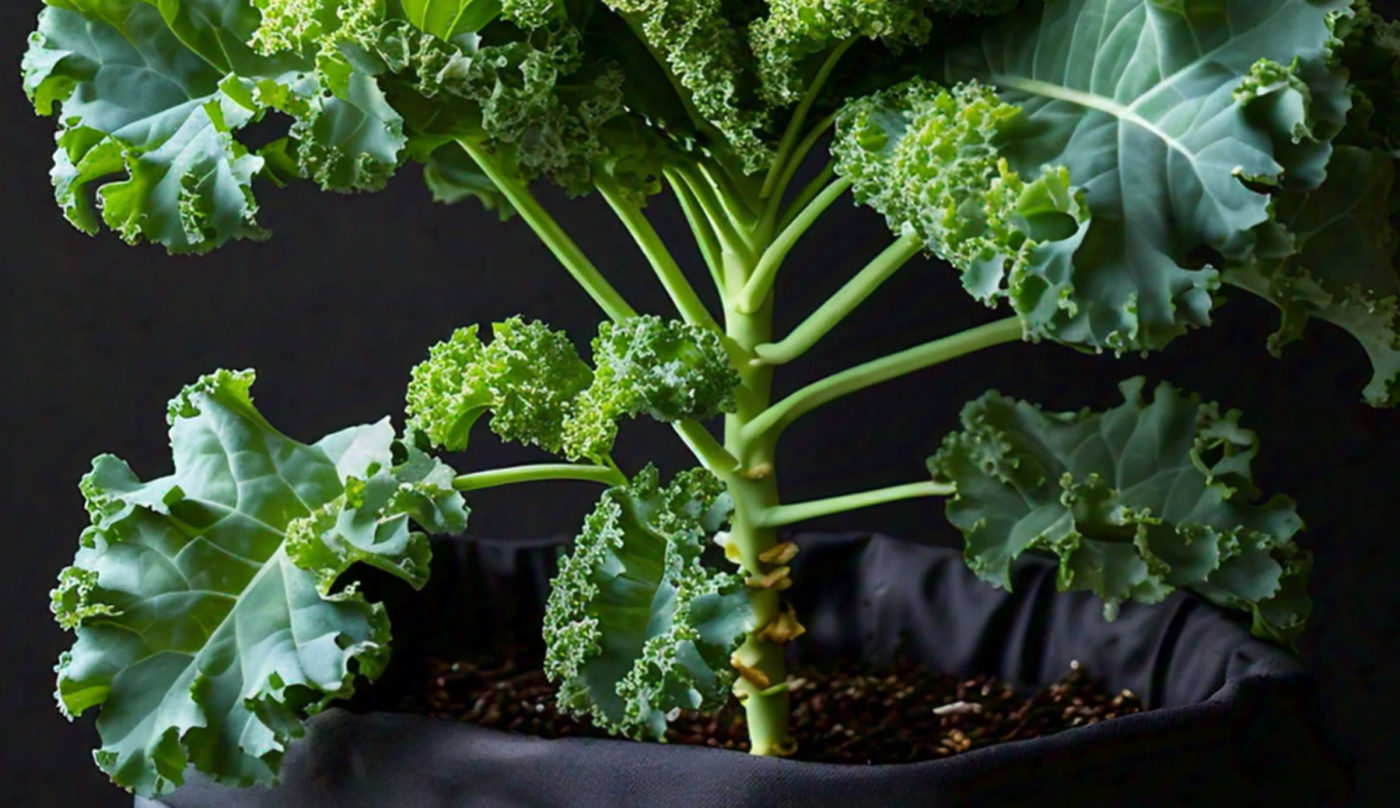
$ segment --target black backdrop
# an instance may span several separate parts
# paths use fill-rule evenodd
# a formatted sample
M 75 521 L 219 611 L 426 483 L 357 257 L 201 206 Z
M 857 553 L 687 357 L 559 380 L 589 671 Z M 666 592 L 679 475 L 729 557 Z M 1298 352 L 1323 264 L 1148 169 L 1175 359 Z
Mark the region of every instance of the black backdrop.
M 0 801 L 7 805 L 125 805 L 88 759 L 95 735 L 89 719 L 69 727 L 53 708 L 51 664 L 69 640 L 48 617 L 47 594 L 56 572 L 69 560 L 85 518 L 75 483 L 96 452 L 115 452 L 146 478 L 168 472 L 163 404 L 182 384 L 215 367 L 257 367 L 259 406 L 283 431 L 304 439 L 399 411 L 407 369 L 455 326 L 523 313 L 587 339 L 599 314 L 520 222 L 501 225 L 472 202 L 455 208 L 432 205 L 412 166 L 378 196 L 325 196 L 308 187 L 262 190 L 263 220 L 277 231 L 269 244 L 238 244 L 205 258 L 173 258 L 152 247 L 127 248 L 109 234 L 90 240 L 64 223 L 47 193 L 53 122 L 33 118 L 15 73 L 38 2 L 0 3 L 0 89 L 0 186 L 6 199 L 0 221 L 0 321 L 6 461 L 0 494 L 10 527 L 0 540 L 4 641 Z M 1301 650 L 1320 681 L 1331 722 L 1362 762 L 1360 805 L 1388 805 L 1385 765 L 1397 759 L 1397 632 L 1400 504 L 1394 469 L 1400 450 L 1400 412 L 1372 411 L 1358 400 L 1368 369 L 1359 346 L 1324 326 L 1278 361 L 1261 348 L 1274 318 L 1263 304 L 1233 294 L 1213 329 L 1188 336 L 1151 359 L 1082 356 L 1056 346 L 1008 346 L 854 395 L 807 417 L 789 431 L 779 453 L 784 495 L 792 501 L 915 479 L 964 401 L 991 387 L 1059 409 L 1116 404 L 1116 381 L 1139 372 L 1165 379 L 1241 410 L 1265 445 L 1257 474 L 1265 491 L 1292 494 L 1309 527 L 1302 540 L 1315 552 L 1315 616 Z M 992 315 L 965 297 L 948 268 L 925 262 L 908 267 L 803 361 L 780 372 L 780 393 L 836 369 L 986 320 Z M 801 245 L 780 281 L 780 334 L 888 240 L 874 215 L 841 206 Z M 596 489 L 566 485 L 497 491 L 474 498 L 473 533 L 514 537 L 569 532 L 588 508 Z M 639 310 L 665 311 L 666 300 L 630 242 L 599 201 L 550 198 L 560 220 Z M 933 501 L 890 505 L 825 520 L 815 527 L 877 529 L 932 543 L 957 540 Z M 650 458 L 675 471 L 688 457 L 666 428 L 641 422 L 625 431 L 618 460 L 630 469 Z M 483 468 L 530 459 L 530 452 L 497 444 L 483 430 L 459 469 Z M 659 201 L 651 212 L 664 236 L 684 239 L 678 212 Z M 686 270 L 699 270 L 698 257 L 685 253 Z

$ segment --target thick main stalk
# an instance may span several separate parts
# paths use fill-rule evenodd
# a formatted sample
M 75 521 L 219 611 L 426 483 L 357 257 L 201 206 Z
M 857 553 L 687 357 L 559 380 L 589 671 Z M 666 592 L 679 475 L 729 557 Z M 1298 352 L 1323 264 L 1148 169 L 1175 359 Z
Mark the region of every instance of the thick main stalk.
M 752 603 L 757 630 L 781 617 L 780 593 L 785 575 L 774 581 L 771 566 L 759 557 L 776 546 L 776 530 L 762 525 L 762 516 L 780 503 L 773 463 L 773 441 L 766 436 L 745 438 L 745 425 L 770 405 L 773 367 L 747 364 L 739 368 L 742 379 L 736 412 L 726 417 L 725 448 L 739 460 L 740 472 L 727 480 L 735 508 L 729 539 L 751 581 L 763 579 L 769 586 L 754 588 Z M 736 654 L 743 675 L 734 687 L 745 708 L 752 753 L 763 755 L 788 754 L 794 747 L 788 732 L 789 697 L 785 685 L 787 673 L 782 644 L 760 637 L 756 630 Z M 772 298 L 749 314 L 727 305 L 726 333 L 746 353 L 771 339 Z M 726 256 L 726 276 L 741 281 L 753 270 L 742 258 L 730 254 Z

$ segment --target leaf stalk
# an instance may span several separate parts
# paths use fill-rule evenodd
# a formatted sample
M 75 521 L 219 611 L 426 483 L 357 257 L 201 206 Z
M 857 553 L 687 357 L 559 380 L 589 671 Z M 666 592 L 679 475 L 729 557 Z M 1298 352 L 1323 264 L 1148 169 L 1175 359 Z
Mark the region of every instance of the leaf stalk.
M 527 184 L 501 167 L 483 146 L 463 137 L 457 141 L 509 201 L 535 233 L 566 269 L 610 318 L 616 321 L 636 316 L 637 312 L 622 297 L 528 189 Z
M 847 369 L 798 390 L 754 418 L 744 426 L 747 439 L 756 439 L 764 435 L 774 442 L 787 426 L 802 415 L 824 404 L 859 390 L 987 348 L 1004 343 L 1023 339 L 1023 327 L 1019 317 L 1014 316 L 980 326 Z
M 781 527 L 816 518 L 907 499 L 938 496 L 950 496 L 956 492 L 955 486 L 931 481 L 917 482 L 800 503 L 772 507 L 760 515 L 759 522 L 766 527 Z
M 458 491 L 473 491 L 526 482 L 560 481 L 569 480 L 598 482 L 609 486 L 625 485 L 628 479 L 618 469 L 606 466 L 543 463 L 500 468 L 463 474 L 454 478 L 453 487 Z
M 778 271 L 787 255 L 798 240 L 833 203 L 851 187 L 851 180 L 840 178 L 831 183 L 802 210 L 766 248 L 735 303 L 735 307 L 742 313 L 753 314 L 770 294 Z
M 833 329 L 898 270 L 923 250 L 923 241 L 916 235 L 908 233 L 891 244 L 844 285 L 784 339 L 778 342 L 758 346 L 753 350 L 758 359 L 768 364 L 783 364 L 796 360 Z
M 718 324 L 698 296 L 662 240 L 638 205 L 630 200 L 610 181 L 598 181 L 596 187 L 628 231 L 647 260 L 680 314 L 687 323 L 716 331 L 720 330 Z

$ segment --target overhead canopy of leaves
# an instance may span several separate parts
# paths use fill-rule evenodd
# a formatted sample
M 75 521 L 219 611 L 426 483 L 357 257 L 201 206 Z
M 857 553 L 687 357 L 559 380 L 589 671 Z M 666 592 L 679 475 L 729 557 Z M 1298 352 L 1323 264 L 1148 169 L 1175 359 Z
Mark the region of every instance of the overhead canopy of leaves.
M 73 564 L 62 573 L 52 599 L 58 623 L 76 632 L 76 643 L 59 661 L 56 695 L 64 712 L 73 716 L 99 705 L 97 763 L 116 783 L 147 796 L 178 786 L 189 764 L 219 782 L 242 785 L 274 781 L 287 743 L 302 734 L 302 719 L 352 692 L 356 673 L 374 678 L 386 663 L 391 632 L 383 608 L 338 582 L 354 562 L 370 563 L 420 587 L 426 579 L 429 552 L 425 535 L 412 530 L 410 520 L 428 530 L 459 532 L 467 515 L 449 468 L 396 442 L 388 421 L 337 432 L 309 446 L 278 433 L 254 407 L 249 394 L 253 373 L 219 371 L 186 388 L 169 407 L 174 474 L 143 483 L 121 459 L 99 456 L 80 484 L 92 519 Z
M 606 462 L 617 436 L 617 420 L 646 413 L 663 422 L 706 417 L 734 409 L 734 391 L 741 381 L 715 332 L 696 326 L 649 315 L 601 324 L 593 345 L 593 370 L 578 355 L 567 334 L 518 317 L 493 325 L 493 340 L 483 345 L 474 326 L 457 330 L 450 339 L 431 347 L 428 360 L 414 367 L 406 398 L 410 427 L 423 433 L 432 445 L 456 451 L 466 448 L 473 424 L 489 413 L 491 430 L 504 440 L 537 445 L 551 453 Z
M 24 62 L 24 88 L 43 115 L 60 109 L 60 137 L 54 177 L 57 199 L 73 223 L 91 233 L 103 222 L 129 241 L 147 240 L 177 252 L 203 252 L 235 239 L 264 238 L 252 187 L 260 175 L 279 182 L 290 172 L 334 190 L 376 190 L 409 158 L 424 161 L 458 139 L 484 145 L 497 163 L 524 182 L 546 176 L 574 194 L 590 191 L 599 172 L 638 201 L 658 190 L 661 165 L 707 153 L 737 173 L 761 171 L 770 164 L 788 115 L 823 59 L 861 38 L 897 48 L 926 40 L 931 16 L 1000 13 L 1010 5 L 1005 1 L 905 0 L 892 4 L 781 2 L 769 7 L 704 0 L 610 0 L 557 4 L 516 0 L 47 0 Z M 438 195 L 454 200 L 470 194 L 497 208 L 496 195 L 473 178 L 446 174 L 440 157 L 427 175 Z M 271 114 L 287 120 L 286 137 L 260 149 L 245 146 L 244 129 Z M 835 86 L 822 95 L 822 108 L 833 108 L 846 96 Z
M 1093 591 L 1105 600 L 1105 617 L 1113 619 L 1121 601 L 1158 602 L 1174 589 L 1189 589 L 1219 605 L 1251 612 L 1255 634 L 1292 644 L 1311 609 L 1306 586 L 1312 558 L 1292 541 L 1302 525 L 1291 500 L 1279 496 L 1263 502 L 1251 479 L 1250 465 L 1259 447 L 1254 433 L 1238 425 L 1238 412 L 1220 413 L 1218 407 L 1160 384 L 1150 403 L 1142 401 L 1143 378 L 1121 384 L 1126 403 L 1103 412 L 1045 413 L 1035 406 L 991 392 L 968 404 L 961 415 L 963 430 L 949 435 L 928 465 L 936 478 L 956 483 L 957 494 L 947 504 L 948 519 L 964 533 L 968 566 L 982 579 L 1008 589 L 1010 562 L 1027 550 L 1045 550 L 1060 557 L 1059 588 Z
M 754 625 L 747 587 L 742 576 L 710 569 L 700 562 L 705 545 L 727 522 L 734 506 L 720 481 L 702 468 L 683 473 L 662 488 L 656 468 L 648 466 L 627 485 L 609 489 L 586 520 L 570 554 L 561 559 L 559 575 L 553 580 L 545 616 L 546 674 L 559 685 L 558 706 L 568 713 L 590 716 L 597 725 L 616 733 L 662 740 L 667 722 L 680 710 L 713 710 L 724 703 L 735 676 L 729 660 Z

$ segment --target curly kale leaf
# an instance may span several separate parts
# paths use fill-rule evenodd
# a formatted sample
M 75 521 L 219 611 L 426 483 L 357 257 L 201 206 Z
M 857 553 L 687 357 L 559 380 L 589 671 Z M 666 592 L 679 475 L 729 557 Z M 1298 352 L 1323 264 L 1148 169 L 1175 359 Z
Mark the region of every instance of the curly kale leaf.
M 1328 166 L 1328 178 L 1317 190 L 1279 194 L 1275 203 L 1277 220 L 1261 231 L 1261 245 L 1252 262 L 1229 267 L 1223 276 L 1226 282 L 1257 294 L 1275 304 L 1282 313 L 1282 326 L 1269 338 L 1269 349 L 1277 356 L 1285 345 L 1299 338 L 1312 317 L 1329 322 L 1351 333 L 1365 350 L 1373 365 L 1373 376 L 1363 395 L 1372 406 L 1393 406 L 1400 402 L 1400 335 L 1397 307 L 1400 296 L 1400 279 L 1395 272 L 1396 235 L 1389 221 L 1395 210 L 1395 161 L 1382 153 L 1351 146 L 1338 146 Z
M 874 3 L 863 0 L 771 0 L 767 17 L 754 20 L 749 30 L 749 38 L 763 85 L 763 95 L 768 102 L 780 106 L 801 101 L 811 77 L 813 58 L 857 39 L 875 39 L 894 51 L 925 45 L 934 26 L 932 17 L 995 16 L 1008 13 L 1018 0 L 892 0 Z
M 928 464 L 934 476 L 956 484 L 957 494 L 947 505 L 947 517 L 965 535 L 968 566 L 982 579 L 1009 589 L 1009 562 L 1029 549 L 1046 550 L 1060 557 L 1059 588 L 1091 590 L 1105 600 L 1105 618 L 1112 619 L 1122 601 L 1158 602 L 1175 588 L 1187 588 L 1220 605 L 1252 612 L 1254 633 L 1291 645 L 1311 609 L 1305 587 L 1312 560 L 1292 539 L 1302 526 L 1290 499 L 1277 496 L 1263 503 L 1251 479 L 1250 464 L 1259 448 L 1255 434 L 1238 425 L 1238 412 L 1225 413 L 1163 383 L 1149 405 L 1141 399 L 1143 380 L 1139 377 L 1121 384 L 1126 403 L 1103 412 L 1050 413 L 992 392 L 968 404 L 962 414 L 963 431 L 949 435 Z
M 274 782 L 286 745 L 304 732 L 301 719 L 352 693 L 356 674 L 374 678 L 388 661 L 389 623 L 381 605 L 368 602 L 352 585 L 333 591 L 333 585 L 354 561 L 368 562 L 421 586 L 429 558 L 425 538 L 407 527 L 410 518 L 429 530 L 461 531 L 467 512 L 451 484 L 452 470 L 398 447 L 387 421 L 337 432 L 312 446 L 278 433 L 254 407 L 249 394 L 253 373 L 219 371 L 186 388 L 170 405 L 170 436 L 175 472 L 170 476 L 143 483 L 125 463 L 110 455 L 99 456 L 80 484 L 92 519 L 73 564 L 61 574 L 52 600 L 57 621 L 77 634 L 75 645 L 60 658 L 56 693 L 62 711 L 73 716 L 100 705 L 98 764 L 116 783 L 147 796 L 179 786 L 189 764 L 220 782 L 241 785 Z
M 87 233 L 96 233 L 100 220 L 129 242 L 152 241 L 174 252 L 205 252 L 233 239 L 262 239 L 267 233 L 257 224 L 252 182 L 265 163 L 236 139 L 237 132 L 275 108 L 292 116 L 291 136 L 297 141 L 302 173 L 335 190 L 378 187 L 397 164 L 405 141 L 400 120 L 367 77 L 344 81 L 335 93 L 313 59 L 292 53 L 260 54 L 249 45 L 260 20 L 258 11 L 246 2 L 182 0 L 153 4 L 132 0 L 53 0 L 41 14 L 24 60 L 24 87 L 41 114 L 52 114 L 55 103 L 61 108 L 53 177 L 56 199 L 70 221 Z
M 770 110 L 754 98 L 753 61 L 742 30 L 749 20 L 736 18 L 736 6 L 723 0 L 604 0 L 607 6 L 625 19 L 668 71 L 697 117 L 720 133 L 723 143 L 714 143 L 736 156 L 747 171 L 752 172 L 768 166 L 773 153 L 765 133 L 770 123 Z
M 619 131 L 630 131 L 644 142 L 656 135 L 636 132 L 624 126 L 622 74 L 606 59 L 584 53 L 584 33 L 551 15 L 539 29 L 519 30 L 503 23 L 446 41 L 399 19 L 381 25 L 375 47 L 358 55 L 361 69 L 380 77 L 395 108 L 405 116 L 416 154 L 426 154 L 446 142 L 462 139 L 485 144 L 525 182 L 546 176 L 573 195 L 591 191 L 594 172 L 604 169 L 615 147 L 630 148 L 631 141 L 613 142 Z
M 1373 376 L 1363 395 L 1372 406 L 1393 406 L 1400 402 L 1400 331 L 1397 320 L 1400 282 L 1394 267 L 1397 240 L 1391 219 L 1400 206 L 1395 179 L 1400 133 L 1391 100 L 1377 104 L 1371 96 L 1390 100 L 1400 89 L 1400 26 L 1378 18 L 1366 4 L 1359 4 L 1354 16 L 1339 20 L 1340 60 L 1351 72 L 1353 104 L 1348 118 L 1345 110 L 1329 110 L 1325 126 L 1341 129 L 1320 185 L 1283 188 L 1273 199 L 1275 217 L 1256 230 L 1259 245 L 1249 260 L 1230 265 L 1222 275 L 1225 282 L 1252 292 L 1275 304 L 1282 313 L 1282 324 L 1267 345 L 1274 354 L 1301 335 L 1314 317 L 1345 329 L 1362 345 L 1373 365 Z M 1304 100 L 1317 97 L 1305 85 L 1296 90 Z
M 1338 142 L 1380 151 L 1391 157 L 1400 157 L 1400 105 L 1393 103 L 1400 90 L 1400 21 L 1387 20 L 1375 11 L 1368 0 L 1354 0 L 1351 15 L 1338 19 L 1337 34 L 1342 41 L 1339 55 L 1351 93 L 1352 104 L 1346 128 L 1338 137 Z
M 491 430 L 505 440 L 534 444 L 551 453 L 607 463 L 616 438 L 618 419 L 646 414 L 664 422 L 707 417 L 735 408 L 734 391 L 741 381 L 715 331 L 650 315 L 601 325 L 593 344 L 594 371 L 583 362 L 566 334 L 518 317 L 493 325 L 493 340 L 483 345 L 474 326 L 457 330 L 449 339 L 430 348 L 429 359 L 413 368 L 407 395 L 408 427 L 421 432 L 431 445 L 456 451 L 466 448 L 475 421 L 490 413 Z
M 485 345 L 478 339 L 476 326 L 458 329 L 449 339 L 430 348 L 429 359 L 413 368 L 407 394 L 408 428 L 422 431 L 432 445 L 456 451 L 466 448 L 472 427 L 481 416 L 491 413 L 490 429 L 504 440 L 538 445 L 551 453 L 559 453 L 564 442 L 565 423 L 574 410 L 574 399 L 591 383 L 593 375 L 565 334 L 536 321 L 528 323 L 516 316 L 493 326 L 493 340 Z
M 587 518 L 570 555 L 562 558 L 558 576 L 553 581 L 545 618 L 546 674 L 559 684 L 559 707 L 575 715 L 587 715 L 610 732 L 663 739 L 667 721 L 679 710 L 715 710 L 724 703 L 735 676 L 729 660 L 754 625 L 748 590 L 742 576 L 706 568 L 699 559 L 709 539 L 728 522 L 733 504 L 720 481 L 703 468 L 682 473 L 664 488 L 654 467 L 647 466 L 629 485 L 610 488 Z
M 49 0 L 24 60 L 24 89 L 43 115 L 59 107 L 60 129 L 53 176 L 56 198 L 71 222 L 91 234 L 103 223 L 129 241 L 150 240 L 177 252 L 205 252 L 232 240 L 264 238 L 252 187 L 259 174 L 278 182 L 294 174 L 334 191 L 379 190 L 409 153 L 424 160 L 444 143 L 461 137 L 486 144 L 527 181 L 546 175 L 572 193 L 591 191 L 594 171 L 607 171 L 628 192 L 643 197 L 659 189 L 653 145 L 657 134 L 626 121 L 621 74 L 608 55 L 583 52 L 588 33 L 556 7 L 525 28 L 494 20 L 501 7 L 492 0 L 420 2 L 301 0 Z M 271 111 L 290 117 L 286 137 L 256 153 L 239 141 L 241 131 Z M 516 22 L 531 16 L 516 8 Z
M 1193 5 L 1135 0 L 1060 0 L 979 26 L 982 34 L 947 52 L 946 73 L 949 81 L 980 80 L 1025 112 L 998 140 L 999 150 L 1018 174 L 1032 177 L 1046 165 L 1066 167 L 1071 182 L 1082 188 L 1093 219 L 1064 272 L 1044 275 L 1053 284 L 1044 295 L 1062 302 L 1042 332 L 1058 341 L 1095 350 L 1157 349 L 1192 326 L 1207 326 L 1221 267 L 1201 260 L 1216 254 L 1231 262 L 1246 261 L 1255 245 L 1254 229 L 1271 218 L 1271 198 L 1259 185 L 1281 185 L 1299 160 L 1317 176 L 1315 163 L 1327 144 L 1295 151 L 1277 147 L 1300 136 L 1311 112 L 1347 108 L 1344 85 L 1321 80 L 1310 86 L 1311 103 L 1283 105 L 1261 117 L 1246 90 L 1259 62 L 1296 66 L 1304 81 L 1331 76 L 1334 20 L 1349 4 L 1344 0 L 1205 0 Z
M 1045 333 L 1047 325 L 1068 302 L 1054 291 L 1058 279 L 1068 271 L 1069 257 L 1082 240 L 1091 215 L 1081 193 L 1071 188 L 1064 168 L 1047 166 L 1029 183 L 1012 170 L 996 145 L 999 135 L 1022 114 L 1017 107 L 1001 102 L 991 90 L 973 81 L 946 90 L 927 80 L 916 79 L 847 104 L 838 118 L 837 138 L 833 146 L 839 173 L 852 181 L 855 198 L 885 215 L 894 231 L 912 228 L 932 252 L 962 271 L 964 286 L 978 299 L 989 304 L 1008 296 L 1034 336 Z
M 742 383 L 725 350 L 718 334 L 709 329 L 647 314 L 617 322 L 604 322 L 592 344 L 595 369 L 591 384 L 579 396 L 564 432 L 564 449 L 570 456 L 602 459 L 612 450 L 619 418 L 646 414 L 662 422 L 709 418 L 721 412 L 735 411 L 735 389 Z
M 413 530 L 414 523 L 430 533 L 458 533 L 465 529 L 468 511 L 453 486 L 455 471 L 409 444 L 394 443 L 393 430 L 386 419 L 371 427 L 355 428 L 328 436 L 316 444 L 343 470 L 344 492 L 310 511 L 309 515 L 290 521 L 286 529 L 286 554 L 296 564 L 314 574 L 319 592 L 325 597 L 346 569 L 361 562 L 393 574 L 419 589 L 426 584 L 430 570 L 431 550 L 425 533 Z

